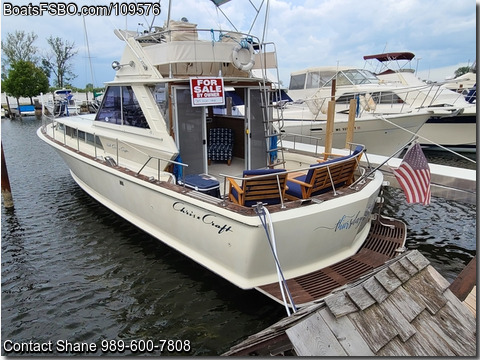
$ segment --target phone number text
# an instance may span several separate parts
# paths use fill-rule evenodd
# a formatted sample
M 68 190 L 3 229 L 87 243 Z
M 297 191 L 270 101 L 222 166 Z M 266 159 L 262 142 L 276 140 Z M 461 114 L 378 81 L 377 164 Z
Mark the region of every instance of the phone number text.
M 187 353 L 191 351 L 191 344 L 189 340 L 171 340 L 160 340 L 156 341 L 150 340 L 133 340 L 129 342 L 126 342 L 122 340 L 102 340 L 100 347 L 100 350 L 104 353 L 122 353 L 128 351 L 135 353 L 150 353 L 154 352 L 169 353 Z
M 68 3 L 60 2 L 40 2 L 39 4 L 15 5 L 10 2 L 3 2 L 3 16 L 43 16 L 44 14 L 54 16 L 118 16 L 137 15 L 141 16 L 160 15 L 161 8 L 159 3 L 143 2 L 128 3 L 126 2 L 119 3 L 119 2 L 114 3 L 112 2 L 107 5 L 84 5 L 80 6 L 72 2 Z

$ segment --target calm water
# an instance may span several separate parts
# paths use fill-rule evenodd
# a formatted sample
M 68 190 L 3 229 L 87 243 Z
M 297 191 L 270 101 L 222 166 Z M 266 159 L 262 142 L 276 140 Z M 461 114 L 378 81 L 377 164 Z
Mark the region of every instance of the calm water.
M 178 339 L 190 342 L 191 351 L 179 355 L 219 355 L 244 338 L 263 329 L 286 315 L 283 307 L 254 291 L 242 291 L 131 225 L 86 195 L 73 181 L 66 166 L 54 150 L 37 138 L 36 131 L 42 122 L 33 118 L 20 121 L 1 120 L 2 139 L 15 205 L 14 211 L 2 209 L 2 327 L 1 331 L 2 341 L 54 343 L 58 340 L 94 343 L 100 348 L 102 340 L 145 340 Z M 406 205 L 402 192 L 396 189 L 388 189 L 384 212 L 406 222 L 409 229 L 407 247 L 420 250 L 444 277 L 451 282 L 476 253 L 476 207 L 434 198 L 430 207 Z M 435 162 L 452 161 L 435 153 L 430 160 Z M 93 355 L 103 355 L 98 349 Z M 158 350 L 151 355 L 160 355 Z M 167 352 L 171 356 L 179 353 Z

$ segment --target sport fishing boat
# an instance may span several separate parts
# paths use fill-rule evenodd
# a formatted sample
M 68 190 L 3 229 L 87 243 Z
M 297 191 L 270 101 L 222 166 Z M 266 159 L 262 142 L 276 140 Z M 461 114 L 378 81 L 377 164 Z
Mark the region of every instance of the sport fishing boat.
M 382 190 L 383 174 L 363 168 L 358 160 L 366 154 L 363 145 L 353 145 L 348 154 L 340 156 L 283 149 L 272 124 L 272 85 L 263 77 L 252 76 L 255 68 L 264 73 L 267 66 L 276 68 L 275 46 L 249 33 L 203 29 L 190 22 L 170 20 L 170 13 L 164 26 L 139 34 L 115 30 L 125 47 L 122 58 L 111 65 L 117 70 L 114 80 L 108 83 L 98 113 L 45 119 L 37 133 L 40 138 L 55 149 L 67 164 L 76 183 L 96 200 L 151 235 L 244 290 L 255 288 L 282 302 L 286 293 L 290 294 L 290 307 L 308 303 L 345 282 L 396 255 L 405 243 L 405 225 L 400 221 L 380 216 L 376 206 Z M 349 265 L 330 281 L 328 276 L 343 270 L 331 271 L 326 277 L 318 272 L 356 256 L 356 265 Z M 235 101 L 242 101 L 245 111 L 239 115 L 232 115 L 231 104 Z M 317 277 L 318 281 L 300 283 L 306 276 Z M 284 289 L 292 282 L 300 284 Z

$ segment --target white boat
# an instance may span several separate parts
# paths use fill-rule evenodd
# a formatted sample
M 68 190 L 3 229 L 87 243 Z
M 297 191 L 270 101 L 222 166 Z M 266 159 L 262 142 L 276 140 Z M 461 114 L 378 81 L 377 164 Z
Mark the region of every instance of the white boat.
M 418 132 L 422 145 L 427 146 L 442 146 L 457 150 L 468 151 L 476 151 L 476 105 L 471 97 L 467 102 L 468 94 L 473 86 L 469 80 L 472 76 L 467 74 L 457 82 L 453 81 L 442 83 L 425 83 L 416 76 L 413 68 L 414 54 L 410 52 L 391 52 L 379 54 L 363 56 L 366 61 L 378 61 L 381 67 L 375 72 L 380 84 L 390 88 L 388 91 L 397 94 L 403 103 L 416 107 L 427 107 L 436 111 L 440 111 L 448 109 L 458 109 L 450 116 L 432 116 Z M 461 91 L 451 91 L 454 84 L 468 87 L 469 92 L 465 93 Z
M 441 86 L 457 93 L 462 93 L 465 97 L 466 101 L 471 103 L 476 102 L 476 84 L 477 80 L 476 69 L 476 62 L 474 62 L 467 73 L 461 75 L 455 78 L 451 77 L 446 78 L 445 82 Z
M 389 107 L 380 109 L 376 101 L 375 92 L 378 81 L 373 74 L 353 67 L 316 67 L 302 70 L 291 73 L 291 77 L 288 94 L 294 101 L 283 103 L 283 115 L 284 122 L 282 128 L 286 140 L 298 141 L 313 144 L 326 138 L 326 129 L 328 104 L 332 97 L 332 81 L 336 81 L 334 93 L 335 104 L 333 138 L 333 146 L 339 148 L 345 147 L 348 125 L 348 117 L 350 106 L 350 100 L 356 99 L 358 104 L 355 110 L 355 126 L 354 141 L 365 145 L 369 153 L 389 156 L 396 152 L 408 143 L 425 123 L 435 112 L 428 110 L 410 108 L 394 111 Z M 444 116 L 451 113 L 444 111 Z
M 161 241 L 243 289 L 258 288 L 277 282 L 279 278 L 294 279 L 334 264 L 356 254 L 375 229 L 384 233 L 395 231 L 396 245 L 390 245 L 390 255 L 403 246 L 405 239 L 405 224 L 398 222 L 383 227 L 375 208 L 383 183 L 383 174 L 377 171 L 367 177 L 358 178 L 366 172 L 358 162 L 365 149 L 359 145 L 348 155 L 329 160 L 321 154 L 282 150 L 276 143 L 270 148 L 275 135 L 270 124 L 272 107 L 267 107 L 270 85 L 265 78 L 252 77 L 252 69 L 263 69 L 268 59 L 276 68 L 275 47 L 251 34 L 198 28 L 194 23 L 170 21 L 167 26 L 138 36 L 125 31 L 115 31 L 126 44 L 122 58 L 111 65 L 117 70 L 115 79 L 107 85 L 98 114 L 51 118 L 45 121 L 37 132 L 40 138 L 55 149 L 67 164 L 73 178 L 81 188 L 105 206 Z M 246 110 L 243 115 L 221 115 L 213 112 L 213 105 L 222 101 L 220 93 L 225 90 L 242 99 Z M 214 135 L 219 132 L 227 134 L 217 152 L 212 150 Z M 226 97 L 226 114 L 232 100 Z M 233 144 L 233 154 L 223 150 Z M 293 295 L 299 290 L 291 289 Z
M 42 101 L 45 108 L 49 114 L 56 117 L 76 115 L 80 114 L 82 102 L 74 98 L 74 95 L 71 89 L 59 89 L 54 91 L 52 95 L 46 101 Z
M 294 120 L 285 123 L 284 132 L 294 132 L 317 137 L 316 131 L 324 131 L 327 105 L 332 95 L 332 84 L 335 80 L 335 134 L 339 135 L 336 146 L 345 139 L 346 120 L 350 99 L 357 99 L 355 141 L 364 143 L 371 154 L 390 155 L 403 144 L 407 143 L 415 132 L 423 145 L 437 145 L 468 148 L 475 148 L 476 106 L 466 102 L 463 96 L 446 89 L 441 90 L 438 86 L 424 83 L 418 80 L 410 69 L 400 71 L 384 70 L 376 74 L 364 69 L 350 66 L 326 66 L 309 68 L 292 73 L 288 94 L 295 101 L 287 105 L 283 113 L 284 120 Z M 399 60 L 411 53 L 390 53 L 367 56 L 363 58 L 387 61 L 383 59 Z

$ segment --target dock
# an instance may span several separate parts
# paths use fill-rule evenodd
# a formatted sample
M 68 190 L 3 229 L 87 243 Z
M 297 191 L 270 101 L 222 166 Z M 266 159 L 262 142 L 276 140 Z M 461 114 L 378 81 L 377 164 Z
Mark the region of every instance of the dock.
M 345 286 L 341 289 L 283 319 L 264 330 L 249 337 L 226 352 L 224 356 L 269 356 L 276 355 L 299 356 L 476 356 L 476 317 L 465 303 L 455 295 L 449 282 L 438 273 L 418 250 L 410 250 L 389 261 L 385 265 L 356 282 Z

